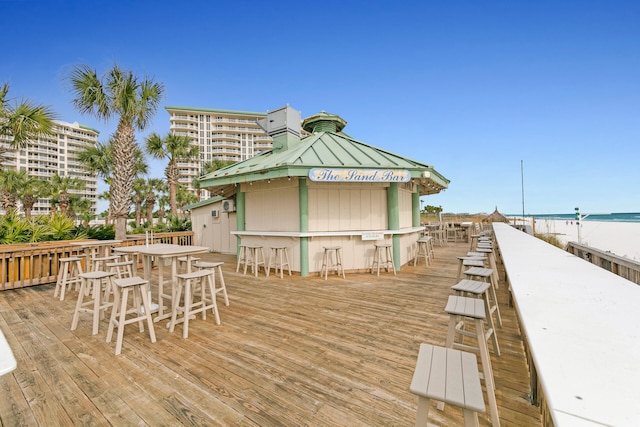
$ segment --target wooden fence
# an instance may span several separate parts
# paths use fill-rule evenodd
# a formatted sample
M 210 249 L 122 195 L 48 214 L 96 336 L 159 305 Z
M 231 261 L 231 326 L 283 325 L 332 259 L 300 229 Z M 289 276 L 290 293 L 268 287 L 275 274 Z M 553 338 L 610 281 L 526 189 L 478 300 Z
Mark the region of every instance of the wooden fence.
M 626 258 L 618 256 L 609 252 L 602 251 L 576 242 L 568 242 L 566 250 L 570 253 L 594 264 L 615 274 L 635 283 L 640 285 L 640 262 Z
M 81 241 L 76 240 L 72 241 L 35 243 L 23 245 L 0 245 L 0 291 L 56 282 L 60 264 L 59 259 L 77 254 L 85 249 L 81 246 L 76 245 Z M 183 245 L 191 245 L 193 240 L 193 231 L 186 232 L 154 233 L 153 243 L 165 243 Z M 126 240 L 112 246 L 128 246 L 145 244 L 146 235 L 129 235 Z M 92 243 L 88 239 L 87 244 Z

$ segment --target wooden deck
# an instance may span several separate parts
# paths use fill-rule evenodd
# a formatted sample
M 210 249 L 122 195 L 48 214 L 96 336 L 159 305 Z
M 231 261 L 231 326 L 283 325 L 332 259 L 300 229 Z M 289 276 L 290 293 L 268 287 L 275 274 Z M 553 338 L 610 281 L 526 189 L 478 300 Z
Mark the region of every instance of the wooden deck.
M 227 307 L 218 300 L 222 324 L 216 327 L 213 315 L 189 323 L 189 339 L 181 338 L 181 327 L 169 334 L 164 322 L 156 324 L 157 343 L 153 343 L 133 325 L 127 327 L 121 356 L 114 356 L 114 343 L 105 343 L 107 320 L 102 321 L 98 335 L 91 336 L 89 315 L 84 314 L 76 331 L 69 331 L 76 294 L 71 291 L 63 303 L 53 297 L 54 284 L 0 292 L 0 326 L 13 350 L 19 366 L 13 373 L 0 377 L 0 421 L 3 426 L 141 425 L 274 426 L 408 426 L 414 424 L 417 398 L 408 391 L 420 343 L 444 345 L 448 319 L 443 310 L 457 271 L 457 256 L 466 253 L 468 244 L 459 243 L 437 248 L 434 266 L 404 266 L 398 276 L 347 273 L 346 280 L 332 275 L 327 282 L 320 278 L 245 276 L 235 273 L 235 258 L 211 253 L 200 258 L 225 261 L 224 272 L 231 305 Z M 500 416 L 503 426 L 541 426 L 539 409 L 528 403 L 529 379 L 519 330 L 513 308 L 509 308 L 506 285 L 498 290 L 504 326 L 497 331 L 503 356 L 492 356 Z M 462 425 L 462 411 L 448 405 L 442 413 L 433 407 L 430 412 L 433 425 Z M 480 415 L 481 426 L 491 425 L 487 414 Z

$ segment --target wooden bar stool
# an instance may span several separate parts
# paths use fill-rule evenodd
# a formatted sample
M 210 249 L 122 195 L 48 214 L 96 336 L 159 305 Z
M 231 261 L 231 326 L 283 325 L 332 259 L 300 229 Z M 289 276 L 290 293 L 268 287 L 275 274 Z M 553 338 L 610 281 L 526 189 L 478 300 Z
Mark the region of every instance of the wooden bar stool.
M 430 400 L 432 399 L 459 407 L 463 410 L 465 427 L 479 426 L 477 412 L 484 413 L 485 409 L 477 361 L 475 354 L 428 344 L 421 344 L 411 384 L 410 391 L 418 396 L 418 404 L 415 427 L 424 427 L 428 425 L 428 413 Z
M 250 265 L 252 270 L 256 277 L 258 276 L 260 265 L 265 269 L 265 273 L 268 277 L 268 271 L 267 273 L 263 247 L 261 246 L 241 245 L 236 270 L 237 273 L 242 263 L 244 266 L 243 274 L 246 275 L 248 266 Z
M 481 361 L 484 381 L 488 399 L 492 423 L 493 427 L 499 427 L 500 423 L 495 395 L 495 386 L 487 340 L 493 335 L 494 331 L 489 329 L 485 331 L 484 325 L 486 317 L 483 301 L 481 299 L 456 296 L 449 296 L 445 310 L 450 316 L 446 343 L 446 347 L 479 352 Z M 464 344 L 456 341 L 456 334 L 476 338 L 478 346 L 477 347 Z M 471 321 L 475 324 L 475 332 L 464 330 L 464 322 L 465 318 Z M 442 409 L 444 405 L 439 403 L 439 408 Z
M 106 340 L 108 344 L 111 340 L 115 326 L 118 326 L 115 353 L 117 355 L 121 354 L 123 340 L 124 328 L 127 324 L 138 322 L 140 332 L 144 332 L 144 325 L 143 320 L 147 321 L 151 342 L 155 344 L 156 340 L 155 331 L 151 315 L 150 302 L 147 293 L 148 285 L 148 281 L 136 276 L 135 277 L 120 279 L 113 279 L 114 289 L 114 300 Z M 129 293 L 132 293 L 133 299 L 133 306 L 129 308 Z M 128 319 L 127 315 L 134 315 Z M 140 299 L 142 302 L 142 309 L 140 305 Z
M 494 322 L 492 314 L 498 309 L 496 301 L 491 302 L 490 293 L 490 282 L 464 279 L 450 288 L 454 290 L 458 296 L 472 296 L 476 298 L 480 298 L 484 301 L 485 313 L 491 313 L 487 318 L 488 329 L 493 331 L 492 339 L 493 349 L 496 356 L 500 356 L 500 351 Z
M 290 267 L 287 247 L 271 247 L 269 260 L 267 270 L 267 275 L 268 277 L 272 264 L 272 260 L 274 260 L 274 273 L 278 275 L 278 270 L 280 273 L 280 277 L 283 278 L 283 268 L 286 266 L 288 269 L 289 276 L 292 276 L 291 272 Z
M 80 273 L 81 283 L 79 293 L 72 320 L 71 330 L 76 330 L 81 312 L 92 313 L 93 317 L 92 335 L 97 335 L 99 327 L 99 320 L 104 317 L 105 310 L 109 307 L 113 307 L 113 302 L 109 302 L 109 296 L 111 292 L 112 278 L 116 273 L 99 271 Z M 85 302 L 85 297 L 90 295 L 90 299 Z
M 216 324 L 221 324 L 216 302 L 216 294 L 213 283 L 215 274 L 213 270 L 206 269 L 202 269 L 193 272 L 180 274 L 176 275 L 177 281 L 176 289 L 173 296 L 172 313 L 171 320 L 169 326 L 169 331 L 173 332 L 176 324 L 183 323 L 183 338 L 188 338 L 188 329 L 190 317 L 198 313 L 202 313 L 202 319 L 206 321 L 206 310 L 211 309 L 214 313 Z M 194 298 L 193 291 L 196 285 L 192 286 L 193 282 L 197 282 L 200 287 L 200 301 L 194 303 Z M 183 306 L 178 305 L 182 295 L 183 288 L 184 290 L 184 297 Z M 207 289 L 210 294 L 212 298 L 207 298 Z M 182 312 L 182 316 L 178 319 L 178 312 Z
M 494 270 L 490 268 L 478 267 L 472 267 L 465 271 L 464 270 L 464 274 L 467 278 L 472 280 L 476 278 L 489 283 L 490 285 L 488 292 L 490 292 L 490 297 L 495 303 L 492 307 L 493 312 L 489 314 L 496 313 L 497 321 L 499 326 L 502 326 L 502 321 L 500 312 L 498 304 L 497 296 L 496 287 L 494 283 Z
M 225 262 L 194 262 L 194 268 L 199 269 L 210 269 L 215 271 L 217 269 L 219 275 L 220 283 L 220 287 L 217 286 L 215 276 L 214 274 L 213 279 L 213 284 L 215 293 L 223 292 L 225 306 L 229 306 L 229 301 L 228 297 L 225 283 L 222 270 L 222 266 Z
M 186 266 L 188 260 L 190 260 L 192 264 L 200 260 L 200 258 L 196 257 L 178 257 L 177 260 L 180 266 L 185 266 L 184 271 L 189 273 L 190 269 L 187 265 Z
M 414 266 L 416 266 L 418 261 L 423 257 L 425 261 L 425 265 L 428 267 L 430 265 L 433 254 L 432 249 L 431 243 L 432 239 L 431 236 L 426 236 L 421 238 L 417 242 L 417 253 L 414 259 Z
M 108 255 L 110 256 L 98 257 L 94 257 L 90 258 L 91 268 L 90 270 L 93 271 L 106 270 L 106 264 L 108 263 L 115 262 L 120 259 L 120 255 Z
M 456 282 L 460 281 L 460 277 L 462 272 L 463 267 L 485 267 L 485 261 L 486 257 L 476 256 L 458 256 L 459 263 L 456 278 Z
M 118 279 L 134 277 L 133 268 L 133 261 L 131 260 L 129 261 L 120 261 L 116 262 L 106 263 L 105 267 L 109 272 L 113 272 Z
M 54 294 L 54 298 L 60 294 L 60 301 L 64 300 L 66 288 L 71 285 L 76 284 L 76 290 L 81 282 L 80 274 L 84 273 L 83 271 L 81 263 L 81 257 L 67 257 L 58 259 L 60 263 Z
M 383 267 L 388 272 L 390 266 L 395 276 L 396 272 L 395 266 L 393 261 L 392 248 L 392 244 L 375 244 L 375 248 L 373 261 L 371 269 L 371 274 L 377 266 L 377 276 L 379 277 L 380 272 L 380 268 Z M 382 258 L 384 252 L 384 261 Z
M 493 277 L 495 289 L 499 289 L 499 280 L 498 271 L 495 259 L 495 255 L 492 248 L 484 247 L 480 247 L 475 250 L 479 253 L 487 255 L 489 262 L 489 267 L 493 269 L 494 273 Z
M 324 275 L 326 281 L 328 277 L 328 273 L 329 269 L 335 270 L 338 275 L 342 274 L 342 278 L 346 278 L 343 267 L 342 262 L 341 250 L 341 246 L 328 246 L 323 248 L 324 250 L 322 268 L 321 266 L 320 276 Z

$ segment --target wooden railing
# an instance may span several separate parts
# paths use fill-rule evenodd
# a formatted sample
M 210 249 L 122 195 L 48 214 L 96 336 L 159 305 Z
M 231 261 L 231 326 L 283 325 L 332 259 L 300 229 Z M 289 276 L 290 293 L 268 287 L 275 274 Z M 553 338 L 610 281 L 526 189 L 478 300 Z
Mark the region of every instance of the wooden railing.
M 84 249 L 76 244 L 81 241 L 76 240 L 72 241 L 35 243 L 23 245 L 0 245 L 0 291 L 50 283 L 55 283 L 60 265 L 59 259 L 73 255 Z M 191 245 L 193 240 L 193 231 L 186 232 L 154 233 L 153 243 L 166 243 L 182 245 Z M 129 246 L 146 244 L 146 235 L 129 235 L 126 240 L 113 246 Z
M 618 256 L 609 252 L 602 251 L 576 242 L 568 242 L 566 250 L 574 255 L 637 284 L 640 284 L 640 262 L 626 258 Z

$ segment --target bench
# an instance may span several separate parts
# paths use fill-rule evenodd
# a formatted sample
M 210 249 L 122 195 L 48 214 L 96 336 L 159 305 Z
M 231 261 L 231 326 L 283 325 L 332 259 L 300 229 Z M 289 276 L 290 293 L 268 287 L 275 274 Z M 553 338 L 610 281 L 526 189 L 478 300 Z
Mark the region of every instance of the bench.
M 463 410 L 465 426 L 479 426 L 477 412 L 485 413 L 485 409 L 476 356 L 474 354 L 453 349 L 427 344 L 421 344 L 411 385 L 409 390 L 418 396 L 418 403 L 416 421 L 416 426 L 426 426 L 428 421 L 428 412 L 430 399 L 459 407 Z

